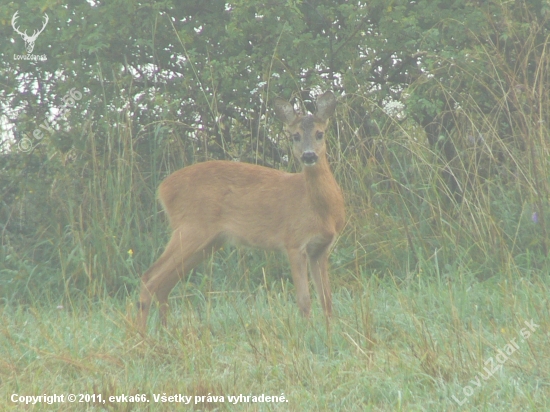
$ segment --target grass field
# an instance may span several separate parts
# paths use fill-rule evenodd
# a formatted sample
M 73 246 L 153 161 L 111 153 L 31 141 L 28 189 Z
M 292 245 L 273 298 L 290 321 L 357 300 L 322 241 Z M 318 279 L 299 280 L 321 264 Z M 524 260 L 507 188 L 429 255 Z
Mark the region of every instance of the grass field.
M 294 301 L 294 287 L 285 275 L 277 281 L 252 283 L 246 280 L 228 282 L 229 275 L 221 271 L 192 276 L 202 284 L 180 284 L 171 296 L 172 313 L 166 330 L 150 322 L 149 336 L 141 338 L 130 323 L 135 309 L 133 299 L 90 299 L 84 296 L 64 300 L 52 296 L 35 305 L 4 305 L 0 337 L 0 369 L 1 387 L 0 409 L 49 410 L 163 410 L 335 411 L 550 411 L 550 374 L 549 315 L 550 278 L 544 272 L 511 270 L 510 275 L 481 282 L 467 272 L 440 273 L 427 266 L 426 272 L 412 273 L 405 277 L 379 276 L 363 273 L 344 288 L 333 273 L 335 318 L 327 324 L 316 301 L 309 321 L 300 317 Z M 11 401 L 22 396 L 65 394 L 65 403 L 25 405 Z M 79 403 L 79 394 L 100 395 L 106 403 Z M 263 394 L 281 402 L 252 402 Z M 122 402 L 121 395 L 138 396 L 139 402 Z M 162 402 L 161 396 L 183 395 L 176 400 Z M 67 394 L 77 394 L 77 403 L 67 402 Z M 251 398 L 228 398 L 241 395 Z

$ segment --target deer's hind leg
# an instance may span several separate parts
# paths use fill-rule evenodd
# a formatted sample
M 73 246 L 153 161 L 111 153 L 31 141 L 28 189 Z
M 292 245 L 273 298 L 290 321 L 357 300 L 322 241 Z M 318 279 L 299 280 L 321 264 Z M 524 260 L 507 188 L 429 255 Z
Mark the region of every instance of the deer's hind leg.
M 184 278 L 191 270 L 207 256 L 221 246 L 221 240 L 217 234 L 209 234 L 199 229 L 191 227 L 181 227 L 175 230 L 162 255 L 142 276 L 137 325 L 142 332 L 146 332 L 146 325 L 153 297 L 157 299 L 159 303 L 160 318 L 163 325 L 165 325 L 168 308 L 168 297 L 171 291 L 180 279 Z

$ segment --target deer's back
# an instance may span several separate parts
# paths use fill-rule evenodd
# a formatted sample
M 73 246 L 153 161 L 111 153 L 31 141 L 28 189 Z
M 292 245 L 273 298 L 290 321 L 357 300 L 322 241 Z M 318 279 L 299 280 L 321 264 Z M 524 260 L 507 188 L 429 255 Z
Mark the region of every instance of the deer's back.
M 175 172 L 166 178 L 159 187 L 159 197 L 169 217 L 172 228 L 175 229 L 182 224 L 196 226 L 197 230 L 208 230 L 222 232 L 239 242 L 265 248 L 280 248 L 286 242 L 286 238 L 295 230 L 312 230 L 314 225 L 318 224 L 315 219 L 304 219 L 309 214 L 303 173 L 293 174 L 252 164 L 224 161 L 210 161 L 186 167 Z

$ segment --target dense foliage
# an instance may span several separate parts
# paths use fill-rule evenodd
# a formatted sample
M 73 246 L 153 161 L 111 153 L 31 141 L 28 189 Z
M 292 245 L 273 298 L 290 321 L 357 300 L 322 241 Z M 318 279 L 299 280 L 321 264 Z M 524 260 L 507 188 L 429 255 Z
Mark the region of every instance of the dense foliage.
M 290 98 L 305 110 L 313 110 L 315 96 L 322 90 L 333 89 L 340 98 L 331 134 L 330 149 L 332 167 L 346 194 L 350 220 L 333 253 L 333 264 L 345 287 L 361 271 L 402 276 L 423 271 L 427 261 L 447 275 L 467 266 L 482 279 L 512 271 L 544 270 L 547 260 L 548 163 L 550 108 L 550 4 L 546 1 L 505 2 L 447 1 L 258 1 L 120 1 L 59 2 L 32 0 L 23 4 L 5 3 L 0 6 L 0 32 L 5 41 L 0 45 L 2 144 L 0 158 L 0 286 L 4 300 L 35 298 L 49 290 L 84 291 L 89 295 L 133 291 L 140 274 L 158 255 L 167 231 L 154 196 L 157 185 L 168 173 L 182 166 L 212 158 L 239 160 L 294 171 L 284 139 L 269 107 L 273 97 Z M 18 26 L 29 33 L 41 26 L 46 13 L 50 21 L 37 39 L 33 54 L 47 56 L 47 61 L 18 60 L 14 56 L 25 54 L 24 42 L 10 24 L 15 11 L 19 11 Z M 64 117 L 58 115 L 64 106 L 68 108 Z

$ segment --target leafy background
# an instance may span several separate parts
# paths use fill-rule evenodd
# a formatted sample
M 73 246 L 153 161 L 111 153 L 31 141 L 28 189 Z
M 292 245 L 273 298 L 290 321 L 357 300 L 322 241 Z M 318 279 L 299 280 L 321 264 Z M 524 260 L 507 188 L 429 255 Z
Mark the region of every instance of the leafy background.
M 0 9 L 2 37 L 9 39 L 1 48 L 3 142 L 0 166 L 2 241 L 0 266 L 4 299 L 24 299 L 44 292 L 44 285 L 113 294 L 126 289 L 126 280 L 135 278 L 154 260 L 165 237 L 164 222 L 153 195 L 160 180 L 179 167 L 208 159 L 232 159 L 295 171 L 284 137 L 268 106 L 275 95 L 293 99 L 306 110 L 313 110 L 315 95 L 330 88 L 340 96 L 337 116 L 332 125 L 331 164 L 347 196 L 350 219 L 335 254 L 342 269 L 363 267 L 374 273 L 407 273 L 437 255 L 440 269 L 467 265 L 482 279 L 525 265 L 539 268 L 546 264 L 548 184 L 548 22 L 550 6 L 545 2 L 508 3 L 455 1 L 374 2 L 353 4 L 344 1 L 292 2 L 237 1 L 155 2 L 79 2 L 31 1 L 24 4 L 6 3 Z M 18 10 L 20 28 L 38 29 L 46 12 L 51 20 L 37 40 L 34 53 L 47 55 L 47 62 L 14 60 L 13 54 L 25 54 L 23 41 L 12 31 L 11 16 Z M 72 88 L 83 95 L 65 118 L 54 118 L 63 104 L 62 99 Z M 31 133 L 48 119 L 56 131 L 39 142 Z M 31 152 L 22 152 L 16 144 L 27 135 L 34 143 Z

